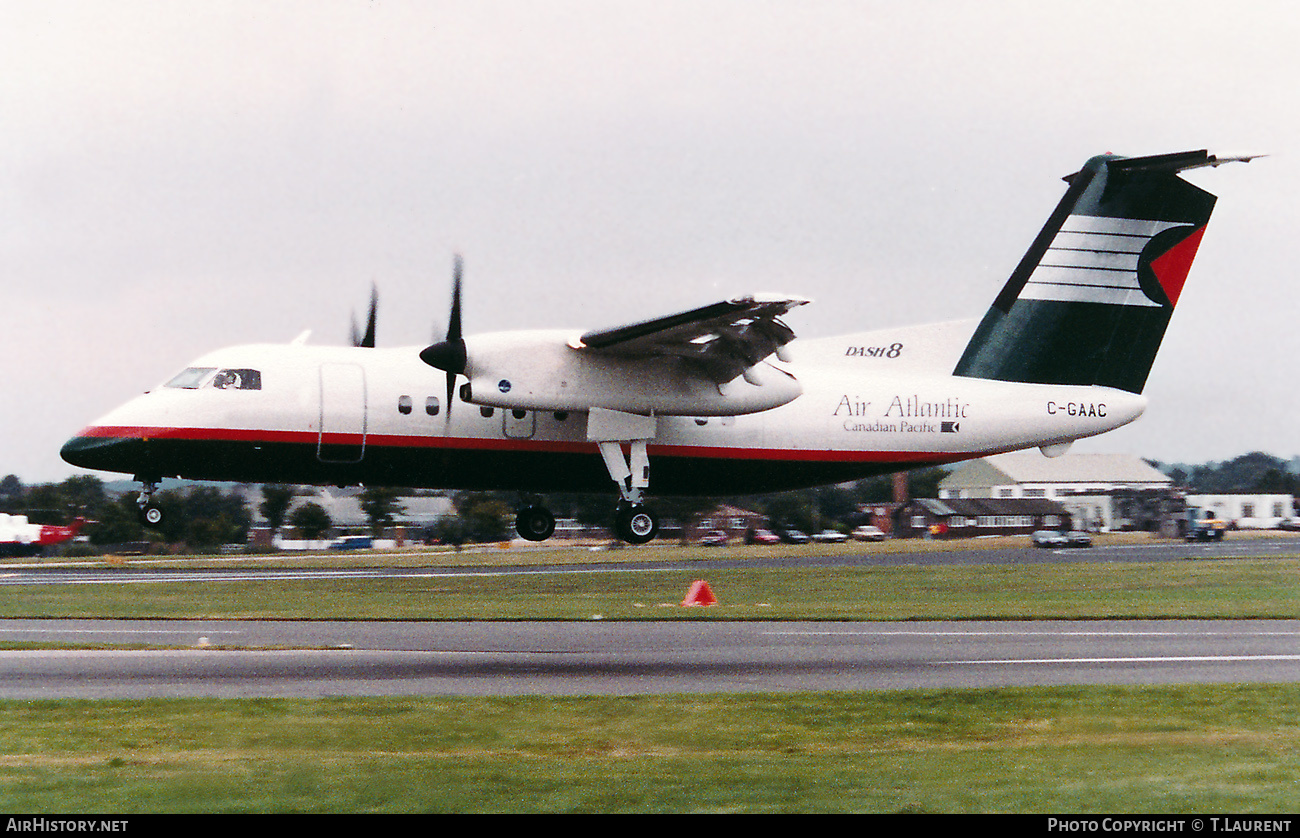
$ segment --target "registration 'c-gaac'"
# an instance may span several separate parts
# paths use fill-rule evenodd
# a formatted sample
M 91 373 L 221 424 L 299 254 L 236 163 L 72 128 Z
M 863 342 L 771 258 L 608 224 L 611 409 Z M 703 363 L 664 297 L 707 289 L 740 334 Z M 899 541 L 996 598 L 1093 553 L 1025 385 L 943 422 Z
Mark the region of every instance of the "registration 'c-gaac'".
M 549 491 L 617 491 L 614 528 L 623 540 L 640 544 L 656 536 L 659 522 L 646 500 L 648 494 L 744 494 L 831 483 L 1032 447 L 1058 454 L 1074 440 L 1113 430 L 1142 415 L 1145 382 L 1217 199 L 1178 176 L 1183 170 L 1251 159 L 1201 151 L 1141 157 L 1096 156 L 1069 178 L 1065 194 L 982 320 L 799 340 L 782 318 L 810 301 L 794 295 L 753 295 L 618 328 L 461 334 L 461 262 L 457 258 L 447 339 L 426 347 L 376 348 L 373 298 L 367 331 L 349 346 L 253 345 L 217 350 L 194 361 L 177 376 L 92 423 L 62 448 L 63 459 L 77 466 L 134 475 L 141 483 L 140 508 L 146 524 L 162 521 L 151 495 L 164 477 L 255 482 L 513 490 L 521 494 L 516 523 L 520 536 L 539 541 L 551 536 L 555 519 L 537 495 Z

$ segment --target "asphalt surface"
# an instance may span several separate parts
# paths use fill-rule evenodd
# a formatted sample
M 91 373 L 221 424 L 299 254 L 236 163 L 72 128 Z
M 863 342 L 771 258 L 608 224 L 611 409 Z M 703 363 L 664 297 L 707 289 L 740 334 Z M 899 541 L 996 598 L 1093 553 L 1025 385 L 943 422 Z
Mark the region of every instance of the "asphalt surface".
M 0 639 L 79 643 L 184 645 L 192 648 L 145 650 L 0 650 L 0 698 L 80 698 L 437 695 L 611 695 L 813 690 L 870 690 L 1021 685 L 1288 682 L 1300 681 L 1300 621 L 1090 621 L 843 623 L 757 622 L 667 622 L 417 623 L 399 622 L 0 620 Z

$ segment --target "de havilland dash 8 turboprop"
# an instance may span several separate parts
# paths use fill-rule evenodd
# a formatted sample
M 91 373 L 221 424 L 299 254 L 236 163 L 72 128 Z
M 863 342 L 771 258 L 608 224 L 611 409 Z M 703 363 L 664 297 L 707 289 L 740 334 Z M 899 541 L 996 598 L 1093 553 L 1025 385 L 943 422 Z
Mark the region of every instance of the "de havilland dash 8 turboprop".
M 1144 412 L 1143 386 L 1217 199 L 1178 176 L 1184 170 L 1250 159 L 1255 155 L 1219 156 L 1203 150 L 1145 157 L 1096 156 L 1068 178 L 1066 193 L 980 322 L 899 328 L 799 341 L 781 318 L 808 299 L 758 294 L 612 329 L 532 331 L 461 335 L 461 264 L 457 257 L 447 339 L 427 347 L 375 348 L 373 296 L 367 332 L 350 347 L 311 346 L 302 338 L 286 345 L 243 345 L 204 355 L 171 380 L 115 409 L 65 444 L 61 456 L 75 466 L 132 474 L 143 485 L 139 501 L 145 522 L 157 526 L 163 514 L 150 498 L 165 477 L 247 482 L 389 486 L 519 491 L 518 533 L 538 542 L 552 535 L 554 518 L 537 496 L 547 491 L 618 491 L 614 531 L 627 542 L 644 543 L 656 535 L 659 521 L 645 504 L 646 493 L 693 495 L 758 493 L 839 482 L 1032 447 L 1058 455 L 1074 441 L 1126 425 Z

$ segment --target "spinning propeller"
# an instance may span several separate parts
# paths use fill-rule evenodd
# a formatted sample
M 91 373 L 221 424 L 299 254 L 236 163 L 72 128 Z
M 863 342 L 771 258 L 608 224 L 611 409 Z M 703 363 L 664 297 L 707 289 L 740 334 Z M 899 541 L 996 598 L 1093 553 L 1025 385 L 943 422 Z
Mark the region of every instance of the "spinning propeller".
M 363 336 L 359 333 L 354 312 L 352 317 L 351 328 L 351 338 L 353 347 L 366 348 L 374 348 L 376 335 L 377 295 L 377 289 L 373 283 L 370 301 L 366 332 Z
M 429 346 L 420 352 L 419 356 L 424 363 L 446 372 L 446 408 L 449 421 L 455 387 L 456 376 L 465 373 L 467 365 L 467 355 L 465 342 L 462 336 L 461 305 L 462 258 L 457 254 L 454 264 L 453 289 L 451 310 L 445 339 Z

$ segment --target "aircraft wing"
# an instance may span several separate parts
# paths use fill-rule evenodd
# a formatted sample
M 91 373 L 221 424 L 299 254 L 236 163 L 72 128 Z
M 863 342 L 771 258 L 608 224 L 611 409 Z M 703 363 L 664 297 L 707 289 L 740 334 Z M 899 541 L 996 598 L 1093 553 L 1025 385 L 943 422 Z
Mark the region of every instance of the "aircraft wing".
M 571 345 L 578 350 L 624 356 L 661 356 L 681 358 L 718 384 L 729 382 L 791 341 L 796 335 L 778 318 L 794 308 L 811 301 L 804 298 L 774 295 L 754 295 L 720 302 L 672 315 L 614 328 L 587 332 Z

